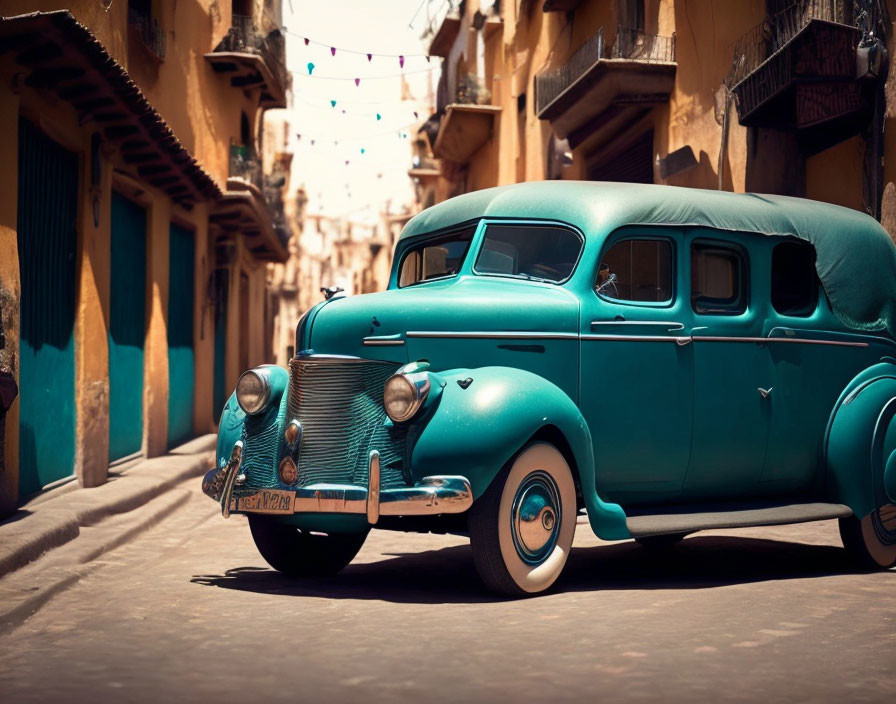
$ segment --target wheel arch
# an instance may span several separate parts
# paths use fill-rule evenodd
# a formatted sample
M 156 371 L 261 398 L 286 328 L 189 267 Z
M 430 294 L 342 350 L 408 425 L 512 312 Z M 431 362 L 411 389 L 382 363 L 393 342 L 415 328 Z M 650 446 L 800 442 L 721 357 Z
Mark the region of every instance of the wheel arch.
M 896 461 L 889 461 L 896 451 L 896 365 L 883 361 L 863 371 L 850 382 L 840 396 L 831 414 L 825 436 L 824 453 L 826 489 L 830 497 L 849 506 L 860 520 L 879 507 L 880 491 L 889 492 L 896 477 Z

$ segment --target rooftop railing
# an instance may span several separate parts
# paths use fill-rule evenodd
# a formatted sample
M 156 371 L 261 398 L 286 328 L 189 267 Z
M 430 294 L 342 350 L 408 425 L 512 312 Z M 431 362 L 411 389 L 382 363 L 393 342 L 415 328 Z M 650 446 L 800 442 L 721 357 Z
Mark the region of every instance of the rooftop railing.
M 259 188 L 262 188 L 262 171 L 261 162 L 252 146 L 232 144 L 230 147 L 229 174 L 229 178 L 239 178 L 252 184 Z
M 758 69 L 761 65 L 777 52 L 784 48 L 795 36 L 813 20 L 819 20 L 853 26 L 854 21 L 853 8 L 853 0 L 798 0 L 785 9 L 766 18 L 766 20 L 752 28 L 735 42 L 732 67 L 726 82 L 728 86 L 735 86 Z
M 615 41 L 610 47 L 605 41 L 605 31 L 603 26 L 575 52 L 565 64 L 555 69 L 545 71 L 535 76 L 536 108 L 538 113 L 551 103 L 595 65 L 600 59 L 624 59 L 647 62 L 675 62 L 675 38 L 656 35 L 648 35 L 641 31 L 618 26 Z
M 232 18 L 231 27 L 219 45 L 215 48 L 216 52 L 225 51 L 229 52 L 250 53 L 261 55 L 265 62 L 284 88 L 287 84 L 287 74 L 285 66 L 285 40 L 283 34 L 277 30 L 270 32 L 266 35 L 259 31 L 252 17 L 234 14 Z

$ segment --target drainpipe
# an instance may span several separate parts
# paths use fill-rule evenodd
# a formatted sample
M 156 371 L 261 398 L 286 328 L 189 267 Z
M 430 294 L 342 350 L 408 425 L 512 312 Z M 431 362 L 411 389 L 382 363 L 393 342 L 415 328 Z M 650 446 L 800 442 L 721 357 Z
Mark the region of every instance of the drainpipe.
M 723 180 L 724 160 L 727 153 L 730 119 L 730 114 L 733 101 L 733 94 L 726 85 L 723 84 L 725 95 L 725 100 L 722 118 L 722 130 L 720 150 L 717 165 L 717 171 L 718 177 L 717 190 L 723 190 Z

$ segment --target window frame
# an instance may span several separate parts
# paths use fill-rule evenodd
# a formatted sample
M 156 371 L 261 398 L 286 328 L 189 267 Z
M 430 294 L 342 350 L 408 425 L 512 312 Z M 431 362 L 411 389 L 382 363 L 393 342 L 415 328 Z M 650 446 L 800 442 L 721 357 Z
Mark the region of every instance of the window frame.
M 478 235 L 478 240 L 475 254 L 471 261 L 471 272 L 478 276 L 503 278 L 531 283 L 541 283 L 556 286 L 566 285 L 575 275 L 584 253 L 586 239 L 582 231 L 569 223 L 549 220 L 538 220 L 500 219 L 492 218 L 483 220 L 480 225 L 481 231 Z M 477 271 L 476 266 L 486 238 L 489 225 L 506 226 L 534 227 L 562 229 L 572 233 L 579 239 L 579 248 L 577 256 L 569 273 L 564 279 L 556 281 L 536 279 L 531 279 L 524 276 L 492 272 Z
M 410 240 L 401 253 L 398 264 L 395 269 L 395 286 L 397 290 L 404 289 L 432 282 L 449 280 L 459 276 L 465 265 L 479 233 L 482 223 L 474 221 L 454 226 L 446 230 L 423 234 Z M 466 231 L 470 231 L 470 237 L 458 267 L 454 273 L 425 279 L 421 279 L 409 284 L 401 285 L 401 273 L 407 258 L 421 246 L 437 244 L 441 241 L 449 240 Z
M 616 239 L 607 242 L 600 251 L 597 259 L 596 266 L 590 285 L 591 292 L 602 301 L 612 304 L 617 305 L 663 309 L 673 307 L 676 303 L 678 292 L 678 243 L 674 237 L 659 233 L 654 234 L 635 232 L 630 231 Z M 600 264 L 608 253 L 616 246 L 627 241 L 664 241 L 670 246 L 670 283 L 671 287 L 669 299 L 662 301 L 639 301 L 627 299 L 619 299 L 606 296 L 596 290 Z
M 688 301 L 693 315 L 706 316 L 719 315 L 731 317 L 743 315 L 750 311 L 751 295 L 751 264 L 748 250 L 743 246 L 732 241 L 707 237 L 695 237 L 689 242 L 688 253 L 689 276 L 687 282 L 689 288 L 688 295 Z M 716 249 L 729 252 L 736 256 L 740 264 L 738 268 L 740 281 L 739 294 L 736 299 L 737 306 L 729 304 L 708 310 L 699 310 L 696 305 L 696 301 L 693 296 L 693 282 L 694 270 L 692 261 L 692 251 L 697 246 L 705 246 L 709 249 Z

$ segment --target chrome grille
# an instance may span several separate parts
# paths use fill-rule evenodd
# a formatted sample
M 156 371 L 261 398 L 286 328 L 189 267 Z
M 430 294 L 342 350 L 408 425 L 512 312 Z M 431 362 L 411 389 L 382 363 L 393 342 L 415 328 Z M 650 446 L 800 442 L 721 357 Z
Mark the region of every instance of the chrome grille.
M 286 408 L 285 404 L 281 404 L 278 408 L 269 410 L 259 416 L 247 416 L 243 427 L 242 440 L 244 444 L 241 471 L 246 474 L 246 481 L 243 487 L 249 489 L 276 487 L 279 482 L 277 474 L 278 457 L 282 455 L 282 441 L 279 431 L 283 424 Z M 242 492 L 237 491 L 237 496 Z
M 300 486 L 320 482 L 367 485 L 368 453 L 375 449 L 380 453 L 381 485 L 384 489 L 407 485 L 405 474 L 407 427 L 386 427 L 387 418 L 381 401 L 384 383 L 400 366 L 396 363 L 348 358 L 314 356 L 291 359 L 291 377 L 288 404 L 288 418 L 299 418 L 303 428 L 303 436 L 298 465 Z

